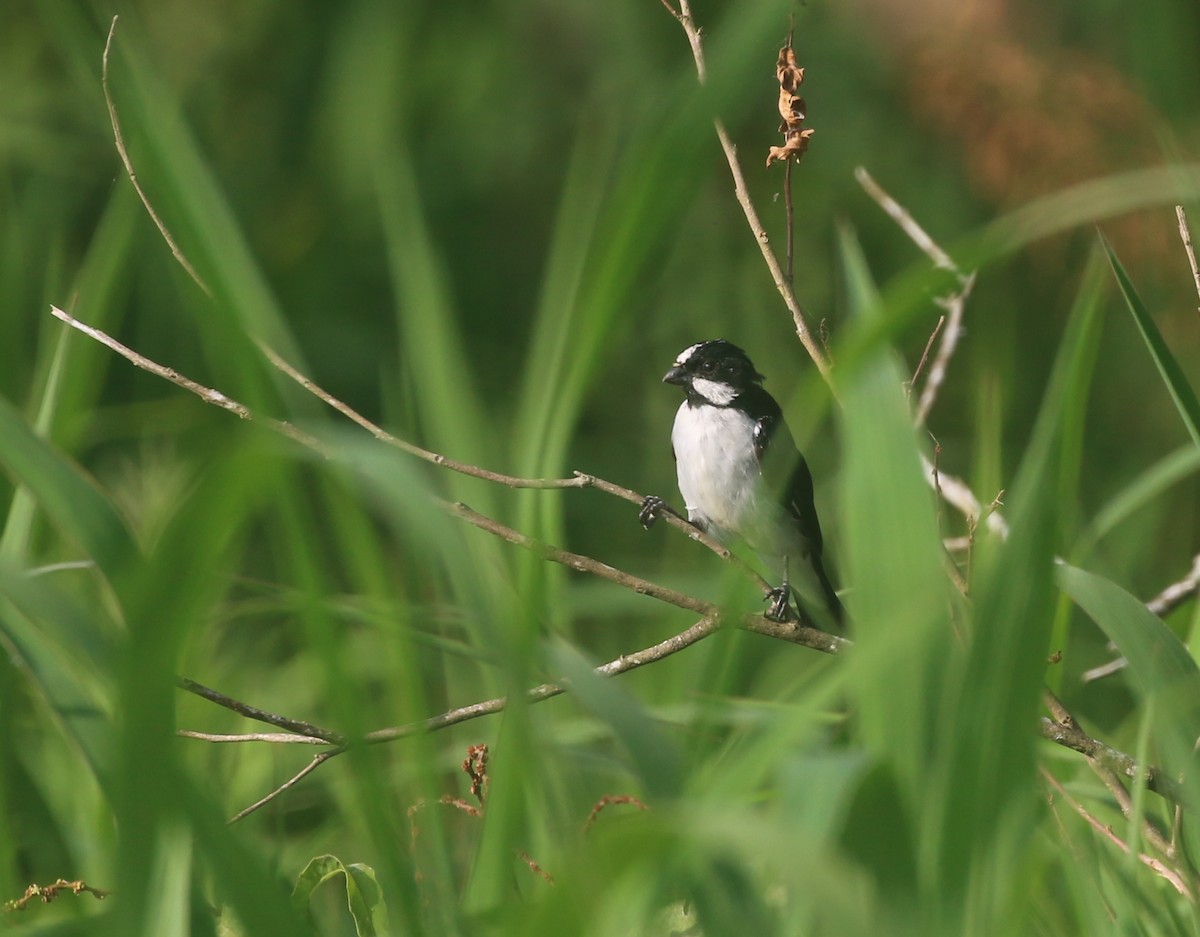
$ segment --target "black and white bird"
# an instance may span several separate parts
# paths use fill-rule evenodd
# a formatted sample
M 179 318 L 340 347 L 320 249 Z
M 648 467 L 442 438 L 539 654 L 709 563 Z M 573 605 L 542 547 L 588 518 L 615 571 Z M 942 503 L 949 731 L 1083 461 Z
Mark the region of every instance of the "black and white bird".
M 685 503 L 688 521 L 723 544 L 738 536 L 782 577 L 781 587 L 771 590 L 768 617 L 781 621 L 790 618 L 791 571 L 807 577 L 806 566 L 832 617 L 841 624 L 845 612 L 824 568 L 822 558 L 823 538 L 814 503 L 812 475 L 785 424 L 779 404 L 761 385 L 764 379 L 741 348 L 723 339 L 693 344 L 680 354 L 662 381 L 683 387 L 686 397 L 676 414 L 671 439 L 677 470 L 678 486 Z M 661 498 L 646 498 L 639 518 L 648 528 L 662 511 L 672 510 Z

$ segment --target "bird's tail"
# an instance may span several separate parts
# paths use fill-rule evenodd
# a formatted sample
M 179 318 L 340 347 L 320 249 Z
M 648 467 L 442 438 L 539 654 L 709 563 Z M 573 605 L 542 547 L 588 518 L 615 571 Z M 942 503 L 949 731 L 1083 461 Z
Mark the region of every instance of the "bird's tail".
M 816 575 L 828 609 L 840 626 L 845 623 L 845 610 L 825 570 L 820 557 L 814 553 L 810 558 L 813 569 Z

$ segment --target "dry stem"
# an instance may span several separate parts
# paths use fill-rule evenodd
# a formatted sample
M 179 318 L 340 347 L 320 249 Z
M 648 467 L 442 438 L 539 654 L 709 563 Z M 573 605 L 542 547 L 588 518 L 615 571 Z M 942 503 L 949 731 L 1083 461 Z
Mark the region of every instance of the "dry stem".
M 172 254 L 191 278 L 202 290 L 206 295 L 211 296 L 210 289 L 191 264 L 178 245 L 169 230 L 159 216 L 140 184 L 125 145 L 117 110 L 109 88 L 109 56 L 119 16 L 113 15 L 102 58 L 102 88 L 108 111 L 116 149 L 128 176 L 145 209 L 167 244 Z
M 806 315 L 796 297 L 789 279 L 769 243 L 769 236 L 750 197 L 736 149 L 720 118 L 714 116 L 714 127 L 733 179 L 735 195 L 778 291 L 790 313 L 799 339 L 827 382 L 832 385 L 830 363 L 808 323 Z M 703 85 L 708 80 L 701 33 L 692 16 L 690 0 L 679 0 L 679 8 L 673 7 L 668 0 L 662 0 L 664 6 L 681 25 L 690 44 L 699 83 Z
M 1200 268 L 1197 264 L 1197 259 L 1192 244 L 1190 230 L 1185 212 L 1181 205 L 1176 205 L 1176 211 L 1181 238 L 1193 277 L 1198 295 L 1200 295 Z

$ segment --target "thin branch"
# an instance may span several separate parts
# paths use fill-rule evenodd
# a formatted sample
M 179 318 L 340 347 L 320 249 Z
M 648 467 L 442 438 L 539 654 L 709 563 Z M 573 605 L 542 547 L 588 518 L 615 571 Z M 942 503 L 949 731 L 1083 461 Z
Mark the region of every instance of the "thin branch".
M 325 739 L 317 737 L 296 735 L 289 733 L 247 733 L 239 734 L 217 733 L 208 733 L 191 730 L 180 729 L 175 732 L 177 737 L 193 739 L 217 744 L 232 743 L 262 742 L 276 744 L 304 744 L 322 746 L 332 744 Z
M 701 619 L 685 630 L 662 641 L 632 653 L 623 655 L 595 668 L 593 672 L 600 677 L 615 677 L 677 653 L 708 637 L 721 627 L 721 618 L 715 614 Z M 508 697 L 497 697 L 457 708 L 414 722 L 373 731 L 362 737 L 365 744 L 381 744 L 424 733 L 437 731 L 504 710 L 509 704 Z M 836 655 L 851 647 L 851 641 L 795 623 L 776 623 L 759 616 L 746 615 L 736 622 L 744 630 Z M 342 739 L 341 735 L 330 730 L 267 713 L 237 701 L 238 706 L 227 706 L 231 698 L 222 696 L 222 704 L 236 711 L 253 711 L 272 724 L 308 726 L 307 735 L 290 735 L 248 734 L 244 736 L 219 736 L 216 740 L 222 742 L 247 741 L 267 741 L 286 744 L 317 744 L 312 740 L 321 738 Z M 244 818 L 272 801 L 326 761 L 347 750 L 343 742 L 319 754 L 298 773 L 232 818 L 231 823 Z M 524 695 L 527 704 L 536 704 L 567 692 L 569 685 L 564 683 L 545 683 L 527 690 Z M 204 733 L 180 731 L 180 736 L 208 740 Z
M 212 388 L 207 387 L 186 377 L 173 369 L 159 364 L 143 356 L 102 331 L 80 321 L 58 307 L 51 304 L 51 313 L 66 324 L 116 352 L 137 367 L 165 380 L 195 395 L 205 402 L 235 414 L 243 420 L 258 420 L 265 423 L 278 432 L 325 456 L 329 454 L 321 442 L 288 422 L 258 416 L 243 404 Z
M 785 277 L 788 284 L 794 286 L 794 245 L 795 237 L 794 214 L 794 199 L 792 187 L 792 173 L 795 160 L 790 156 L 784 160 L 784 195 L 785 209 L 786 243 Z M 794 40 L 795 20 L 795 9 L 789 12 L 789 31 L 785 48 L 792 49 Z
M 167 244 L 173 256 L 205 294 L 211 297 L 211 290 L 197 272 L 179 247 L 171 233 L 157 213 L 140 184 L 125 145 L 117 110 L 109 86 L 109 56 L 119 16 L 114 16 L 111 23 L 102 58 L 102 88 L 108 111 L 116 148 L 127 175 L 147 212 Z
M 912 376 L 908 383 L 907 391 L 910 396 L 912 390 L 916 385 L 923 371 L 934 343 L 944 325 L 946 320 L 946 315 L 941 315 L 938 320 L 926 343 L 925 347 Z
M 532 538 L 475 511 L 461 502 L 452 503 L 440 502 L 451 514 L 476 527 L 532 552 L 543 559 L 608 580 L 640 594 L 649 596 L 677 607 L 713 616 L 717 611 L 716 605 L 659 585 L 616 568 L 590 557 L 570 552 Z
M 346 741 L 343 735 L 305 721 L 297 720 L 275 714 L 250 705 L 235 699 L 188 678 L 178 678 L 177 687 L 247 718 L 295 733 L 291 738 L 299 737 L 298 740 L 308 742 L 315 739 L 332 744 L 342 744 Z
M 1089 763 L 1093 770 L 1113 795 L 1122 813 L 1127 819 L 1133 817 L 1133 807 L 1132 800 L 1119 774 L 1110 767 L 1089 757 Z M 1082 733 L 1079 723 L 1058 696 L 1046 687 L 1043 691 L 1043 701 L 1054 720 L 1072 731 Z M 1174 849 L 1161 832 L 1148 818 L 1143 818 L 1142 829 L 1144 838 L 1167 858 L 1174 859 Z
M 1193 558 L 1193 563 L 1188 575 L 1179 580 L 1164 587 L 1160 593 L 1146 603 L 1147 607 L 1152 613 L 1161 618 L 1165 616 L 1191 598 L 1195 596 L 1200 589 L 1200 553 Z
M 815 364 L 827 382 L 831 382 L 831 366 L 811 328 L 784 270 L 770 245 L 769 236 L 761 221 L 750 197 L 735 146 L 719 117 L 714 117 L 714 127 L 733 179 L 735 195 L 779 293 L 792 316 L 797 335 Z M 678 10 L 663 0 L 664 6 L 682 26 L 691 47 L 698 80 L 702 86 L 708 80 L 701 31 L 693 19 L 690 0 L 679 0 Z
M 616 676 L 683 650 L 714 633 L 720 625 L 718 617 L 711 616 L 700 620 L 684 631 L 656 644 L 630 655 L 623 655 L 595 669 L 597 675 L 605 677 Z M 503 710 L 508 704 L 508 697 L 499 697 L 454 709 L 420 721 L 374 731 L 365 735 L 363 741 L 369 744 L 378 744 L 405 738 L 419 733 L 436 731 Z M 317 755 L 304 769 L 234 816 L 229 822 L 236 822 L 263 807 L 290 788 L 326 761 L 346 751 L 345 746 L 337 746 Z M 546 700 L 565 692 L 565 685 L 544 684 L 526 691 L 526 701 L 531 704 Z M 299 741 L 299 737 L 291 737 L 291 741 Z
M 786 281 L 789 285 L 794 284 L 794 202 L 792 186 L 792 178 L 793 160 L 788 158 L 785 162 L 784 173 L 784 189 L 786 240 L 786 251 L 784 273 Z
M 1197 259 L 1192 244 L 1190 230 L 1184 210 L 1181 205 L 1176 205 L 1176 212 L 1179 223 L 1180 234 L 1192 273 L 1198 295 L 1200 295 L 1200 268 L 1197 264 Z
M 1070 725 L 1054 719 L 1042 717 L 1039 722 L 1041 735 L 1048 740 L 1078 752 L 1112 770 L 1122 777 L 1133 779 L 1142 778 L 1149 789 L 1174 803 L 1185 803 L 1185 798 L 1181 787 L 1161 769 L 1152 765 L 1140 766 L 1133 757 L 1091 737 L 1072 720 Z
M 1134 814 L 1132 798 L 1119 775 L 1111 769 L 1089 759 L 1089 764 L 1095 773 L 1109 790 L 1125 818 L 1130 820 Z M 1168 859 L 1175 859 L 1175 849 L 1155 824 L 1144 816 L 1141 822 L 1142 836 L 1150 845 Z
M 860 166 L 855 169 L 855 178 L 867 193 L 895 222 L 923 253 L 930 257 L 936 267 L 954 273 L 962 284 L 964 276 L 952 259 L 927 233 L 904 207 L 891 196 L 879 185 L 865 168 Z
M 863 188 L 896 223 L 918 248 L 930 258 L 936 268 L 947 270 L 954 274 L 960 286 L 957 292 L 938 301 L 948 313 L 945 330 L 916 409 L 915 422 L 917 426 L 923 425 L 936 400 L 950 361 L 962 334 L 962 320 L 966 301 L 974 287 L 975 273 L 965 274 L 947 253 L 935 242 L 906 209 L 883 189 L 863 166 L 855 169 L 855 177 Z
M 1111 828 L 1100 821 L 1068 793 L 1058 780 L 1044 767 L 1039 769 L 1043 777 L 1093 829 L 1128 855 L 1131 849 Z M 1138 860 L 1166 880 L 1182 895 L 1190 901 L 1196 901 L 1191 890 L 1178 872 L 1156 858 L 1143 853 L 1138 853 Z
M 258 800 L 233 816 L 227 822 L 231 825 L 260 809 L 294 786 L 323 763 L 344 752 L 345 748 L 336 748 L 319 753 L 302 769 L 286 781 Z
M 937 301 L 949 312 L 947 324 L 920 398 L 918 404 L 915 420 L 918 426 L 923 425 L 936 400 L 948 369 L 949 363 L 963 334 L 962 323 L 966 301 L 973 288 L 976 276 L 973 271 L 964 281 L 961 289 L 955 294 Z

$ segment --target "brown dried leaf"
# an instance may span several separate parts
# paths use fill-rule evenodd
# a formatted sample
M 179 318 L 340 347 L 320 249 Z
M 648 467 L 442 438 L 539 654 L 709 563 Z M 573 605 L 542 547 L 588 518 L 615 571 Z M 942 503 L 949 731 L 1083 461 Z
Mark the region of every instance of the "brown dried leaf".
M 786 160 L 793 157 L 798 161 L 807 149 L 809 139 L 814 133 L 814 129 L 806 129 L 794 134 L 789 131 L 785 138 L 785 146 L 770 146 L 766 163 L 768 167 L 775 161 Z
M 766 163 L 768 167 L 775 161 L 793 159 L 799 160 L 808 147 L 808 142 L 814 131 L 803 129 L 803 123 L 806 117 L 807 105 L 799 90 L 804 78 L 804 69 L 798 66 L 794 49 L 788 45 L 781 48 L 777 60 L 777 76 L 780 88 L 778 108 L 782 121 L 780 128 L 785 137 L 784 145 L 770 147 Z

